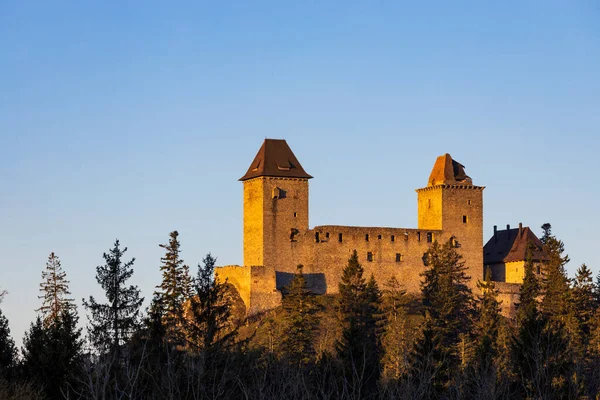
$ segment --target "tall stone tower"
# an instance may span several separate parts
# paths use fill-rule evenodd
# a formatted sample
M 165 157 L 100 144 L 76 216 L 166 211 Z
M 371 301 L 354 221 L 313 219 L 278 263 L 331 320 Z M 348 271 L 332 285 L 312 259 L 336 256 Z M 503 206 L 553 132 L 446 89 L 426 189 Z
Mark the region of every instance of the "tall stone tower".
M 245 175 L 240 180 L 244 185 L 244 265 L 273 267 L 280 271 L 295 272 L 297 259 L 295 238 L 308 230 L 308 180 L 313 177 L 306 173 L 289 147 L 285 140 L 265 139 L 261 147 Z
M 457 244 L 458 249 L 469 270 L 473 287 L 478 280 L 483 278 L 483 191 L 485 187 L 473 185 L 472 180 L 464 171 L 464 166 L 451 158 L 448 153 L 437 158 L 426 187 L 416 190 L 418 194 L 418 228 L 424 230 L 443 230 L 446 239 L 453 238 Z

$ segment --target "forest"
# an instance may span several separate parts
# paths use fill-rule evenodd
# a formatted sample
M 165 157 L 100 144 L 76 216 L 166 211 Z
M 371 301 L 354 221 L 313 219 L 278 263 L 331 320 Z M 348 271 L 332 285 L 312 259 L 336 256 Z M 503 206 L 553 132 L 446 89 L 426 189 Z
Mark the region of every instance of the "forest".
M 215 279 L 215 257 L 208 253 L 194 272 L 183 260 L 178 232 L 171 232 L 159 264 L 162 277 L 147 308 L 135 283 L 134 260 L 117 239 L 103 257 L 103 263 L 96 268 L 96 279 L 105 297 L 82 299 L 85 316 L 78 315 L 76 300 L 70 297 L 69 282 L 58 255 L 50 253 L 40 279 L 40 308 L 24 337 L 22 348 L 17 350 L 0 303 L 0 399 L 456 399 L 597 399 L 600 392 L 600 273 L 596 279 L 584 263 L 571 279 L 565 270 L 569 259 L 563 242 L 552 233 L 551 224 L 543 224 L 541 241 L 549 258 L 538 275 L 528 259 L 515 317 L 503 317 L 498 294 L 488 270 L 484 279 L 471 283 L 459 250 L 450 243 L 433 243 L 428 253 L 428 268 L 423 272 L 420 296 L 407 295 L 399 281 L 377 282 L 373 276 L 365 276 L 355 251 L 347 261 L 337 295 L 315 295 L 309 291 L 300 264 L 291 283 L 285 288 L 281 307 L 262 314 L 246 318 L 244 304 L 232 285 Z M 0 299 L 10 293 L 1 290 Z

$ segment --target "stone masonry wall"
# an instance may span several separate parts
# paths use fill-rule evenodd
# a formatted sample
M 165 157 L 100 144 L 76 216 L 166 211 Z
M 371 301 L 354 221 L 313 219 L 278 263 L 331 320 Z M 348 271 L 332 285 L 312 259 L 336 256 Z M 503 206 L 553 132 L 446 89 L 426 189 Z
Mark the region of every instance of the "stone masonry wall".
M 439 231 L 424 231 L 413 229 L 391 228 L 334 226 L 318 226 L 302 234 L 301 240 L 294 245 L 300 247 L 298 262 L 304 265 L 304 272 L 317 277 L 320 273 L 321 281 L 315 283 L 325 284 L 325 289 L 327 294 L 338 293 L 338 285 L 341 279 L 342 273 L 353 251 L 357 251 L 359 261 L 365 270 L 365 278 L 369 278 L 372 273 L 381 288 L 392 277 L 396 277 L 408 292 L 413 293 L 418 292 L 421 279 L 420 275 L 426 268 L 423 259 L 425 254 L 434 240 L 444 241 L 448 239 Z
M 497 299 L 502 302 L 501 304 L 502 314 L 506 317 L 513 318 L 516 314 L 516 306 L 519 302 L 519 298 L 520 284 L 516 283 L 494 282 L 495 286 L 498 291 Z

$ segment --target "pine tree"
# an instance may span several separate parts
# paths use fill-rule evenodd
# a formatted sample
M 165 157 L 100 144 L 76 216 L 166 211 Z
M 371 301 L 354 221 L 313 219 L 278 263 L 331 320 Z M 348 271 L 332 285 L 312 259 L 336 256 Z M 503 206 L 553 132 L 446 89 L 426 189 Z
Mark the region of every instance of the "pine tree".
M 433 326 L 431 317 L 427 315 L 421 331 L 421 335 L 415 343 L 409 357 L 410 370 L 409 371 L 410 392 L 408 398 L 421 399 L 425 400 L 443 398 L 443 393 L 446 389 L 448 377 L 450 375 L 449 366 L 449 352 L 440 344 L 440 337 L 436 332 L 437 329 Z
M 577 321 L 578 344 L 581 346 L 579 353 L 586 347 L 589 342 L 593 322 L 597 307 L 594 298 L 594 288 L 592 272 L 584 263 L 577 271 L 577 275 L 573 280 L 572 301 L 575 317 Z
M 551 226 L 548 222 L 542 225 L 543 235 L 541 239 L 544 251 L 548 254 L 549 260 L 543 270 L 543 278 L 541 292 L 544 296 L 542 302 L 542 312 L 554 322 L 567 323 L 569 308 L 569 281 L 566 272 L 565 266 L 569 261 L 568 255 L 563 255 L 564 251 L 564 243 L 556 238 L 551 232 Z
M 472 334 L 472 328 L 475 312 L 474 298 L 468 284 L 470 277 L 466 275 L 466 268 L 461 256 L 450 241 L 440 246 L 436 240 L 431 247 L 428 253 L 428 260 L 430 268 L 422 274 L 424 278 L 421 287 L 424 308 L 426 315 L 430 319 L 431 329 L 444 350 L 449 352 L 447 358 L 452 368 L 465 364 L 466 360 L 459 348 L 459 344 L 464 345 L 464 341 L 468 340 L 468 336 Z
M 68 398 L 77 392 L 77 386 L 80 380 L 80 374 L 82 358 L 82 351 L 81 330 L 76 327 L 77 317 L 74 311 L 68 309 L 61 312 L 49 325 L 45 326 L 41 318 L 37 318 L 35 323 L 32 323 L 29 331 L 24 338 L 22 351 L 23 355 L 22 369 L 26 379 L 37 383 L 49 399 L 57 399 Z
M 501 319 L 501 302 L 497 300 L 498 292 L 495 287 L 494 283 L 491 279 L 491 271 L 487 269 L 484 281 L 478 281 L 477 286 L 483 295 L 479 299 L 479 317 L 475 327 L 478 339 L 477 355 L 480 365 L 486 367 L 490 366 L 497 352 L 497 342 Z
M 140 297 L 140 290 L 134 285 L 127 286 L 127 282 L 133 274 L 134 259 L 124 263 L 122 259 L 128 248 L 121 249 L 117 239 L 109 253 L 102 254 L 106 264 L 96 268 L 96 279 L 106 294 L 107 303 L 100 303 L 91 295 L 88 301 L 83 300 L 84 305 L 91 314 L 88 318 L 90 326 L 90 335 L 93 343 L 100 352 L 112 354 L 117 360 L 120 356 L 122 345 L 126 343 L 140 326 L 140 308 L 144 299 Z
M 538 310 L 539 303 L 537 299 L 540 292 L 540 286 L 534 274 L 530 251 L 525 266 L 525 274 L 523 283 L 520 289 L 520 302 L 517 309 L 517 316 L 518 330 L 512 341 L 513 359 L 519 375 L 519 382 L 524 394 L 529 398 L 558 398 L 567 397 L 569 373 L 571 367 L 567 341 L 560 325 L 551 324 L 547 316 Z
M 498 339 L 502 328 L 501 303 L 497 298 L 498 292 L 491 278 L 491 270 L 487 269 L 484 281 L 478 281 L 477 286 L 481 293 L 478 300 L 478 318 L 475 324 L 476 342 L 474 360 L 468 384 L 470 388 L 471 397 L 478 398 L 489 396 L 488 398 L 496 398 L 501 389 L 502 378 L 501 374 L 506 360 L 503 360 L 504 353 Z
M 16 350 L 14 342 L 11 336 L 7 318 L 3 315 L 2 309 L 0 309 L 0 379 L 10 379 L 16 363 Z
M 316 313 L 318 310 L 314 294 L 309 291 L 302 271 L 303 265 L 297 265 L 297 272 L 292 280 L 288 285 L 282 301 L 284 332 L 280 346 L 280 349 L 290 364 L 300 367 L 308 365 L 315 361 L 315 354 L 314 341 L 318 323 Z
M 160 247 L 166 250 L 165 256 L 161 258 L 161 264 L 160 269 L 162 273 L 162 281 L 153 295 L 156 300 L 152 306 L 154 310 L 160 303 L 160 310 L 156 310 L 162 315 L 162 320 L 166 327 L 167 333 L 172 336 L 172 340 L 179 342 L 183 341 L 181 329 L 183 322 L 183 306 L 185 301 L 189 299 L 193 286 L 189 272 L 189 268 L 185 265 L 183 260 L 180 255 L 180 243 L 178 239 L 179 235 L 177 231 L 170 232 L 170 239 L 168 244 L 161 244 Z
M 237 332 L 237 326 L 232 326 L 230 316 L 230 303 L 225 296 L 226 292 L 225 284 L 217 280 L 214 274 L 216 259 L 209 252 L 203 260 L 203 265 L 198 264 L 198 271 L 195 283 L 195 296 L 191 297 L 189 303 L 191 314 L 186 320 L 186 333 L 188 337 L 188 343 L 195 351 L 203 353 L 209 357 L 213 357 L 222 351 L 227 350 L 232 346 Z
M 407 371 L 408 365 L 408 359 L 412 338 L 412 330 L 410 326 L 406 309 L 407 307 L 406 291 L 402 289 L 400 284 L 396 277 L 392 277 L 385 283 L 382 295 L 382 310 L 385 322 L 385 328 L 382 337 L 382 346 L 383 354 L 382 363 L 384 376 L 389 379 L 399 380 Z
M 596 304 L 597 307 L 600 307 L 600 271 L 597 276 L 596 281 L 594 285 L 594 297 Z
M 40 284 L 40 291 L 42 295 L 38 297 L 43 300 L 42 306 L 37 311 L 41 312 L 44 325 L 47 327 L 54 323 L 63 312 L 69 312 L 75 310 L 75 306 L 72 299 L 67 297 L 71 294 L 68 287 L 69 282 L 66 278 L 66 272 L 62 270 L 60 259 L 53 251 L 49 256 L 46 266 L 46 270 L 42 272 L 42 281 Z
M 350 384 L 353 396 L 368 396 L 376 386 L 379 376 L 380 346 L 378 334 L 377 319 L 379 307 L 378 303 L 381 296 L 373 276 L 367 284 L 363 276 L 364 271 L 358 260 L 357 252 L 354 251 L 343 271 L 342 279 L 339 285 L 340 298 L 339 307 L 340 317 L 343 329 L 342 336 L 335 345 L 339 357 L 343 363 L 346 381 Z

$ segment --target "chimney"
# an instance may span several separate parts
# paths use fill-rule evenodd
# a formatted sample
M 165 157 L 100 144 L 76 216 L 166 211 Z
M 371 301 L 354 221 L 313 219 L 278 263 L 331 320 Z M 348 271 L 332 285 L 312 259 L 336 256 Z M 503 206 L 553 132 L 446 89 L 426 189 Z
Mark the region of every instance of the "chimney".
M 497 243 L 497 227 L 495 224 L 493 228 L 494 230 L 494 243 Z
M 521 221 L 519 224 L 519 237 L 521 238 L 523 234 L 523 227 Z
M 506 228 L 507 232 L 507 240 L 510 240 L 510 224 L 507 224 Z

